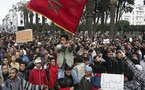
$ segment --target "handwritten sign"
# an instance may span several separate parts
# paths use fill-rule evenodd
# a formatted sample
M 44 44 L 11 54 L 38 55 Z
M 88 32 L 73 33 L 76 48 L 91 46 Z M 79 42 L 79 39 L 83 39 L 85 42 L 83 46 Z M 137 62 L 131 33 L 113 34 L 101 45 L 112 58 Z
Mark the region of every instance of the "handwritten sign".
M 22 43 L 26 42 L 33 41 L 33 34 L 32 29 L 28 29 L 21 31 L 17 31 L 16 34 L 16 42 L 18 43 Z
M 101 89 L 104 90 L 123 90 L 124 82 L 124 75 L 118 74 L 102 74 L 101 77 Z

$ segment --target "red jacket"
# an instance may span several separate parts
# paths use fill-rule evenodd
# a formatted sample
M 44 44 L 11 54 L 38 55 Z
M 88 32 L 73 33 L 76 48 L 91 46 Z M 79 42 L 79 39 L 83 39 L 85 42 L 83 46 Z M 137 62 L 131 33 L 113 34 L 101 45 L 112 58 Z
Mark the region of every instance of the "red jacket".
M 35 67 L 30 71 L 29 80 L 28 81 L 33 84 L 36 85 L 44 85 L 48 86 L 48 82 L 45 70 L 43 69 L 39 69 L 41 70 L 36 69 L 36 67 Z
M 59 88 L 59 90 L 70 90 L 70 88 Z
M 54 85 L 56 81 L 57 77 L 58 70 L 58 66 L 56 65 L 57 66 L 48 65 L 50 78 L 49 81 L 49 88 L 54 88 Z

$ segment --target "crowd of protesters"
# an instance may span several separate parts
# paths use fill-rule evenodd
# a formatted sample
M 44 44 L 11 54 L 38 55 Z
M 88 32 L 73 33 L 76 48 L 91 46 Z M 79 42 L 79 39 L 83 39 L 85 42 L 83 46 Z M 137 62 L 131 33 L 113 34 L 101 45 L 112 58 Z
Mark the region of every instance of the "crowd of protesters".
M 82 32 L 75 35 L 66 34 L 62 34 L 61 35 L 59 31 L 55 31 L 52 35 L 50 32 L 34 32 L 33 41 L 25 43 L 16 43 L 16 38 L 14 33 L 1 33 L 0 38 L 0 62 L 1 66 L 0 75 L 0 90 L 102 90 L 100 83 L 101 77 L 101 73 L 118 74 L 124 74 L 124 90 L 145 90 L 145 34 L 136 35 L 128 34 L 128 33 L 120 35 L 116 35 L 113 39 L 110 39 L 108 34 L 96 34 L 90 38 L 87 33 L 82 34 Z

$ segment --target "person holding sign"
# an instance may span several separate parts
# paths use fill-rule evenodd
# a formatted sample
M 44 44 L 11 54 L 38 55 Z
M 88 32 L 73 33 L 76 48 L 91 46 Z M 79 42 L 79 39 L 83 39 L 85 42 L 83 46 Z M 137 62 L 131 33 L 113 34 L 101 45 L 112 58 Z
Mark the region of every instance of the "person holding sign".
M 101 88 L 97 88 L 93 86 L 92 81 L 93 72 L 91 71 L 93 71 L 91 67 L 87 65 L 85 68 L 85 74 L 81 80 L 80 83 L 80 89 L 78 90 L 101 90 Z

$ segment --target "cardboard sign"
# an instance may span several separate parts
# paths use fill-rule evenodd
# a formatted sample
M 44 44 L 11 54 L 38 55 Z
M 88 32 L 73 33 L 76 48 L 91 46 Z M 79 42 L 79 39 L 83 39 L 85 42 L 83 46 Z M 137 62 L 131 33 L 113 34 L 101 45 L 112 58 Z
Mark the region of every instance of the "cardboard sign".
M 118 74 L 101 74 L 101 89 L 104 90 L 123 90 L 124 84 L 124 75 Z
M 28 29 L 21 31 L 17 31 L 16 34 L 16 42 L 19 43 L 23 43 L 31 41 L 33 41 L 33 34 L 32 29 Z

